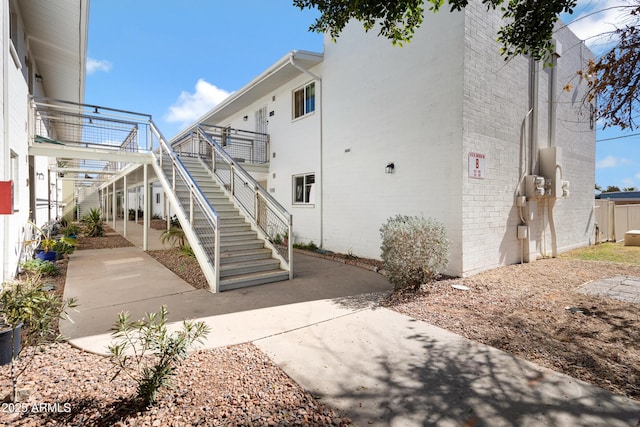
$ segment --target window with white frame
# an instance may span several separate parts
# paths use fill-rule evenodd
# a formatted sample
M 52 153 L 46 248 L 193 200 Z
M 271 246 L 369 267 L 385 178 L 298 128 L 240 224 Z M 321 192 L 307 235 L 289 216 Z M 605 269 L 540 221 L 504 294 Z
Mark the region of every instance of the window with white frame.
M 294 119 L 298 118 L 315 111 L 315 82 L 311 82 L 303 87 L 298 89 L 293 92 L 293 117 Z
M 293 204 L 314 204 L 314 194 L 315 174 L 307 174 L 305 175 L 299 175 L 293 176 Z

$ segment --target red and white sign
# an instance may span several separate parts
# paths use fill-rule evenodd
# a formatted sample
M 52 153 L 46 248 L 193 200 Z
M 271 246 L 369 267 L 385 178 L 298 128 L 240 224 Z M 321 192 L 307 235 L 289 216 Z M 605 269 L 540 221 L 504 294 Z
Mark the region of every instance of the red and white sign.
M 474 152 L 469 152 L 468 160 L 469 160 L 468 166 L 469 178 L 484 179 L 486 174 L 485 167 L 485 154 Z

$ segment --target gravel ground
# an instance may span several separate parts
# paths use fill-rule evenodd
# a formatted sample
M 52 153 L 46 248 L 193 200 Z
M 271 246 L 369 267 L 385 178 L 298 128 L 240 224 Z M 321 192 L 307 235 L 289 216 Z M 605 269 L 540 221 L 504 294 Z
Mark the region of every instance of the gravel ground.
M 640 316 L 638 305 L 576 292 L 577 288 L 588 281 L 617 276 L 640 276 L 640 267 L 625 265 L 558 258 L 495 269 L 462 279 L 447 279 L 424 285 L 418 293 L 395 293 L 384 302 L 385 306 L 555 370 L 586 381 L 630 398 L 640 400 Z M 134 407 L 130 400 L 136 385 L 122 377 L 110 382 L 113 372 L 107 359 L 80 351 L 66 344 L 56 344 L 36 356 L 34 367 L 23 376 L 19 384 L 31 392 L 25 402 L 58 404 L 62 412 L 31 412 L 31 405 L 27 414 L 0 413 L 0 422 L 18 425 L 138 425 L 143 426 L 176 425 L 348 425 L 349 421 L 322 405 L 289 378 L 262 353 L 250 344 L 194 353 L 180 368 L 173 387 L 162 394 L 157 405 L 147 411 Z M 151 252 L 155 258 L 196 287 L 205 287 L 206 283 L 193 259 L 185 257 L 177 250 Z M 127 240 L 110 237 L 82 243 L 80 249 L 129 245 Z M 2 393 L 8 390 L 8 367 L 0 367 Z M 358 258 L 357 263 L 375 270 L 379 268 L 379 264 Z M 343 262 L 356 263 L 352 256 L 330 254 L 331 258 L 342 258 Z M 453 284 L 468 286 L 467 291 L 452 288 Z M 570 306 L 581 310 L 566 310 Z
M 36 353 L 30 366 L 19 379 L 18 386 L 24 393 L 18 404 L 6 404 L 0 408 L 0 425 L 33 426 L 101 426 L 106 425 L 129 426 L 290 426 L 337 426 L 350 425 L 350 420 L 322 404 L 291 379 L 265 355 L 251 344 L 194 352 L 178 369 L 171 388 L 165 389 L 160 395 L 156 405 L 148 409 L 137 407 L 133 402 L 136 384 L 123 375 L 111 381 L 115 371 L 107 358 L 79 350 L 65 343 L 49 345 Z M 175 270 L 187 265 L 186 271 L 195 272 L 189 281 L 206 285 L 194 259 L 182 256 L 177 249 L 158 255 Z M 80 238 L 78 250 L 108 248 L 132 245 L 118 234 L 98 238 Z M 67 260 L 58 261 L 61 276 L 47 278 L 46 282 L 56 284 L 55 292 L 63 293 Z M 0 396 L 8 395 L 11 389 L 9 366 L 1 366 L 0 371 Z M 18 367 L 34 354 L 32 349 L 26 349 Z
M 161 393 L 155 406 L 146 410 L 135 406 L 130 398 L 135 392 L 135 384 L 123 375 L 111 381 L 115 371 L 105 357 L 79 351 L 66 344 L 52 344 L 44 352 L 36 355 L 31 368 L 20 380 L 19 386 L 29 392 L 29 397 L 13 407 L 4 406 L 0 416 L 0 425 L 33 426 L 101 426 L 106 425 L 129 426 L 246 426 L 309 425 L 332 426 L 349 425 L 349 420 L 338 416 L 316 400 L 286 375 L 252 344 L 194 352 L 178 369 L 171 388 Z M 1 367 L 2 390 L 8 390 L 10 385 L 7 379 L 8 367 Z M 9 408 L 19 411 L 12 413 L 8 412 Z
M 465 279 L 450 279 L 423 286 L 417 294 L 394 294 L 384 304 L 397 311 L 457 333 L 475 341 L 487 344 L 528 360 L 636 400 L 640 400 L 640 312 L 637 304 L 577 292 L 577 288 L 588 281 L 619 276 L 640 276 L 640 267 L 628 265 L 558 258 L 538 261 L 530 264 L 514 265 L 484 272 Z M 468 287 L 468 291 L 453 289 L 452 284 L 462 284 Z M 573 306 L 580 310 L 567 310 Z

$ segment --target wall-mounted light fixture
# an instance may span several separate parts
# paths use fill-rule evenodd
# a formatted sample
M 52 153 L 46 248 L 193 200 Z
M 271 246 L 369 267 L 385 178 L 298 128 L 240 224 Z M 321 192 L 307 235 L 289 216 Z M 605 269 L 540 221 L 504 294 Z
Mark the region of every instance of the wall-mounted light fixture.
M 40 83 L 42 83 L 43 79 L 42 75 L 41 75 L 37 73 L 35 75 L 35 80 Z
M 38 180 L 44 180 L 44 174 L 42 172 L 38 172 L 36 175 Z
M 248 121 L 248 116 L 246 115 L 244 116 L 243 117 L 243 121 Z
M 393 162 L 389 163 L 388 163 L 385 168 L 385 172 L 386 174 L 390 174 L 394 172 L 395 166 Z

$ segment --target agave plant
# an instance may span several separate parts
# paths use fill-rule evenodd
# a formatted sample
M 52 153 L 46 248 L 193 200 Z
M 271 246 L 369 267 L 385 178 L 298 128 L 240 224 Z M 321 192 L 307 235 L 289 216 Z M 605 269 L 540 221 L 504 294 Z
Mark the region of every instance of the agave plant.
M 85 234 L 90 237 L 104 236 L 104 223 L 102 219 L 102 214 L 100 209 L 95 208 L 90 210 L 88 214 L 83 217 L 83 221 L 86 229 Z

